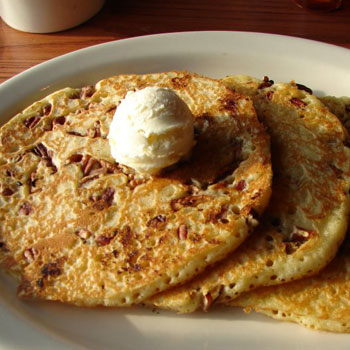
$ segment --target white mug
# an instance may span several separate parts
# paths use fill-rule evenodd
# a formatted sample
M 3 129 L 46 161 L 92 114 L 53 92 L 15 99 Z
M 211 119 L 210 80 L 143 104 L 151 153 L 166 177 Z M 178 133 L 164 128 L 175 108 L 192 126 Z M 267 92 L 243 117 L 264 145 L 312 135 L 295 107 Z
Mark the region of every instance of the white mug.
M 50 33 L 60 31 L 74 27 L 86 21 L 97 13 L 103 6 L 105 0 L 0 0 L 0 15 L 6 24 L 20 31 L 35 33 Z

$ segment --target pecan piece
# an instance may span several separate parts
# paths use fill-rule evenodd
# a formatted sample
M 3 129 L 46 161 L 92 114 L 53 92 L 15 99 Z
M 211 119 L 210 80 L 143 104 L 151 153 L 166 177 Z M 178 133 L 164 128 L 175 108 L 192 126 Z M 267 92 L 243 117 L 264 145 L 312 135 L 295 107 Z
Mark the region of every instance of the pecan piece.
M 44 144 L 40 143 L 39 144 L 35 146 L 32 150 L 32 152 L 41 158 L 45 165 L 53 170 L 52 174 L 56 173 L 57 172 L 57 168 L 54 164 L 52 160 L 52 158 L 53 152 L 48 150 Z
M 64 125 L 66 121 L 66 117 L 64 116 L 60 116 L 56 118 L 53 121 L 53 125 Z
M 213 301 L 213 299 L 210 293 L 208 292 L 205 296 L 203 308 L 204 311 L 208 311 L 208 310 L 210 307 Z
M 41 143 L 37 144 L 32 150 L 33 153 L 42 158 L 49 158 L 49 156 L 47 148 Z
M 40 121 L 40 117 L 38 116 L 33 116 L 31 117 L 30 117 L 24 120 L 23 124 L 28 128 L 31 129 L 35 127 L 38 123 Z
M 101 137 L 101 125 L 99 121 L 97 121 L 94 126 L 94 127 L 88 129 L 87 132 L 87 136 L 91 137 L 92 138 Z
M 101 235 L 96 237 L 95 240 L 98 246 L 104 246 L 110 244 L 110 243 L 115 236 L 116 236 L 117 232 L 118 231 L 114 231 L 112 236 Z
M 107 203 L 108 206 L 111 206 L 113 201 L 115 190 L 112 188 L 110 187 L 109 186 L 101 197 L 101 200 Z
M 245 189 L 246 185 L 246 181 L 243 179 L 241 180 L 237 183 L 234 186 L 234 187 L 236 190 L 241 191 Z
M 181 240 L 183 240 L 187 239 L 188 234 L 188 230 L 186 225 L 184 224 L 183 224 L 179 226 L 178 231 L 178 238 Z
M 291 234 L 289 238 L 288 238 L 283 241 L 285 245 L 285 251 L 287 255 L 293 254 L 299 247 L 305 243 L 311 238 L 314 233 L 314 231 L 297 226 L 296 227 L 295 231 Z
M 308 105 L 306 104 L 308 103 L 306 103 L 300 99 L 298 98 L 293 97 L 293 98 L 290 99 L 290 102 L 294 105 L 300 108 L 302 108 Z
M 271 101 L 273 97 L 274 92 L 272 91 L 268 91 L 266 94 L 267 99 Z
M 238 106 L 237 103 L 237 101 L 232 98 L 228 98 L 224 100 L 224 109 L 232 111 L 236 110 Z
M 81 90 L 80 94 L 80 98 L 83 99 L 91 97 L 95 92 L 95 88 L 91 85 L 90 85 L 83 87 Z
M 47 263 L 49 264 L 45 264 L 42 269 L 41 272 L 44 277 L 50 276 L 55 277 L 59 276 L 61 273 L 61 269 L 59 268 L 57 263 Z
M 10 177 L 14 177 L 15 175 L 13 171 L 9 169 L 7 169 L 6 172 L 6 176 Z
M 27 215 L 31 214 L 31 213 L 33 210 L 31 204 L 29 202 L 25 202 L 20 206 L 19 210 L 19 214 L 22 215 Z
M 269 79 L 267 76 L 264 76 L 262 83 L 258 86 L 258 89 L 261 89 L 269 87 L 273 85 L 274 83 L 274 81 Z
M 68 163 L 67 161 L 68 164 L 72 163 L 81 162 L 83 158 L 83 155 L 81 154 L 75 154 L 71 155 L 68 159 Z
M 313 94 L 313 91 L 309 88 L 306 86 L 302 84 L 296 83 L 296 87 L 300 90 L 305 91 L 310 94 Z
M 52 107 L 52 105 L 50 104 L 46 104 L 48 105 L 43 106 L 40 114 L 42 116 L 48 116 L 50 114 Z
M 38 253 L 36 249 L 34 248 L 30 248 L 26 250 L 23 253 L 24 258 L 26 259 L 28 264 L 33 262 L 35 258 L 35 255 Z
M 158 228 L 163 225 L 162 224 L 166 222 L 166 217 L 163 215 L 158 215 L 148 221 L 146 225 L 148 227 L 154 228 Z
M 84 243 L 86 243 L 87 239 L 89 239 L 91 237 L 92 233 L 88 230 L 84 228 L 82 229 L 81 229 L 75 232 L 76 235 L 81 238 Z
M 122 235 L 121 242 L 123 246 L 127 246 L 130 242 L 132 238 L 132 234 L 131 230 L 129 226 L 127 226 L 122 230 L 121 235 Z
M 90 174 L 92 171 L 102 167 L 101 163 L 87 154 L 82 164 L 82 168 L 83 174 L 84 177 L 90 175 Z
M 206 201 L 208 197 L 209 196 L 201 195 L 191 195 L 187 196 L 172 200 L 170 204 L 173 211 L 177 211 L 184 207 L 194 207 Z
M 10 188 L 4 188 L 2 192 L 2 195 L 5 196 L 11 196 L 13 193 L 14 195 L 14 191 Z
M 211 222 L 216 223 L 220 222 L 226 224 L 229 222 L 227 218 L 228 207 L 227 205 L 223 205 L 218 213 L 209 213 L 208 217 L 206 221 L 207 222 Z
M 92 206 L 97 210 L 101 210 L 106 209 L 106 208 L 111 206 L 113 202 L 114 194 L 115 192 L 113 188 L 109 187 L 108 187 L 102 195 L 97 197 L 96 203 Z
M 179 77 L 175 77 L 171 79 L 172 83 L 175 89 L 176 88 L 184 88 L 188 85 L 189 81 L 189 76 L 185 75 L 187 76 Z

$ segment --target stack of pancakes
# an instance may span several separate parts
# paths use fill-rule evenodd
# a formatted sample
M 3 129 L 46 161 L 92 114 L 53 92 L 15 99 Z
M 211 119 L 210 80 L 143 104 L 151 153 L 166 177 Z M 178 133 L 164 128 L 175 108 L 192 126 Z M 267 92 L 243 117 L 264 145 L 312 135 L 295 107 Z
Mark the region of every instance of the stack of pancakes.
M 54 300 L 84 306 L 123 306 L 142 304 L 188 313 L 201 308 L 207 310 L 216 303 L 253 308 L 276 317 L 296 321 L 313 327 L 337 331 L 348 331 L 347 305 L 350 295 L 342 292 L 347 287 L 346 242 L 341 246 L 346 234 L 350 203 L 350 151 L 347 130 L 350 105 L 347 99 L 324 98 L 321 103 L 304 85 L 275 83 L 267 78 L 260 80 L 244 76 L 229 77 L 219 81 L 192 73 L 176 71 L 156 74 L 115 76 L 81 89 L 63 89 L 33 104 L 3 126 L 0 133 L 0 264 L 19 281 L 18 293 L 21 297 Z M 116 162 L 111 156 L 107 136 L 115 110 L 128 91 L 141 89 L 148 86 L 170 87 L 186 102 L 194 116 L 196 144 L 189 159 L 167 169 L 157 176 L 146 176 Z M 330 299 L 342 308 L 338 313 L 328 304 Z

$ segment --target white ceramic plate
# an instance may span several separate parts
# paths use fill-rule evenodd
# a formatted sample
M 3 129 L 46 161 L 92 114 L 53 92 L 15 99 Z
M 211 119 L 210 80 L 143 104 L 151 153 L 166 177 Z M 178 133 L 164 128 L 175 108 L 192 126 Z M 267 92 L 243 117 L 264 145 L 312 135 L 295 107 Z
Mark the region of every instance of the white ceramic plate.
M 76 87 L 93 83 L 102 78 L 119 73 L 141 73 L 181 69 L 186 69 L 218 78 L 233 74 L 246 74 L 260 77 L 267 75 L 276 81 L 287 81 L 294 80 L 310 87 L 318 94 L 350 95 L 350 50 L 303 39 L 275 35 L 235 32 L 190 32 L 147 36 L 103 44 L 67 54 L 34 67 L 0 85 L 0 114 L 2 123 L 31 102 L 59 88 L 67 86 Z M 16 299 L 16 287 L 11 278 L 0 274 L 0 349 L 97 349 L 155 349 L 281 349 L 349 349 L 350 335 L 339 335 L 307 330 L 295 324 L 278 322 L 258 314 L 244 315 L 240 309 L 217 309 L 207 313 L 197 313 L 189 315 L 176 315 L 170 312 L 138 309 L 86 309 L 45 302 L 26 302 Z

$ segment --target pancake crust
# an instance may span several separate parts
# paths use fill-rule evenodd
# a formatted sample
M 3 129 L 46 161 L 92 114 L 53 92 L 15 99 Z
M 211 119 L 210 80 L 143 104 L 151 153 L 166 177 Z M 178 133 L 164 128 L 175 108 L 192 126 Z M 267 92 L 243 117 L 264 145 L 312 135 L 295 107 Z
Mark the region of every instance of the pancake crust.
M 304 87 L 296 84 L 275 84 L 268 79 L 260 80 L 243 76 L 225 78 L 226 83 L 234 90 L 252 96 L 258 116 L 267 127 L 271 137 L 271 147 L 274 176 L 270 205 L 265 213 L 257 230 L 242 246 L 225 260 L 184 286 L 162 293 L 151 298 L 150 303 L 161 308 L 167 308 L 182 312 L 191 312 L 199 308 L 207 309 L 213 302 L 227 303 L 243 292 L 262 286 L 275 285 L 315 274 L 334 257 L 346 233 L 349 199 L 350 151 L 346 144 L 346 133 L 338 119 L 325 108 L 323 104 Z
M 122 75 L 100 81 L 95 87 L 89 86 L 82 89 L 64 89 L 44 98 L 17 115 L 0 130 L 0 162 L 1 184 L 0 207 L 0 260 L 4 268 L 22 280 L 17 293 L 21 296 L 47 299 L 88 306 L 100 305 L 113 306 L 124 306 L 139 302 L 156 293 L 187 280 L 210 264 L 224 257 L 244 240 L 257 224 L 256 213 L 261 213 L 269 200 L 272 176 L 269 149 L 269 137 L 257 119 L 251 100 L 230 90 L 221 82 L 186 72 L 169 72 L 149 75 Z M 111 155 L 106 136 L 115 110 L 128 91 L 154 85 L 172 88 L 188 105 L 195 117 L 196 144 L 189 160 L 169 169 L 159 176 L 142 176 L 131 169 L 115 162 Z

